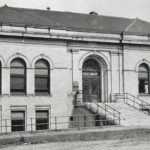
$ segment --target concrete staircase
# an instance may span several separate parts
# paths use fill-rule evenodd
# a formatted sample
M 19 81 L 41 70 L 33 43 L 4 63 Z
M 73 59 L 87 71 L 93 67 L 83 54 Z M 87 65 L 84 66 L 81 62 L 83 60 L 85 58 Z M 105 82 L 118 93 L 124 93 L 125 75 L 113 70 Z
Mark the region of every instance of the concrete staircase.
M 124 103 L 119 103 L 115 102 L 117 103 L 107 103 L 107 105 L 108 105 L 121 113 L 121 120 L 120 124 L 124 126 L 150 126 L 150 115 L 146 114 L 145 113 L 140 111 L 140 110 L 135 109 L 135 108 L 128 105 Z
M 107 118 L 107 120 L 113 122 L 113 124 L 119 125 L 120 123 L 120 112 L 106 104 L 107 103 L 97 103 L 91 102 L 89 103 L 85 103 L 83 104 L 87 107 L 86 108 L 90 110 L 96 114 L 100 114 L 102 116 Z
M 84 104 L 86 107 L 88 109 L 97 114 L 99 114 L 106 117 L 107 119 L 112 121 L 116 124 L 126 126 L 150 126 L 150 114 L 148 114 L 148 112 L 150 113 L 150 104 L 128 93 L 114 93 L 110 96 L 112 97 L 111 99 L 113 103 L 99 103 L 95 100 L 92 99 L 91 102 L 84 103 Z

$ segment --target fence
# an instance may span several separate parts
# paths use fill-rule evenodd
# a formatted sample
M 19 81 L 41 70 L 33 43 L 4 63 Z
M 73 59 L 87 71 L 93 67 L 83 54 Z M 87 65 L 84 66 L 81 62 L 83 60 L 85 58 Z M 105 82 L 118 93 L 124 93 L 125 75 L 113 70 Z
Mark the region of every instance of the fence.
M 77 130 L 84 128 L 97 128 L 105 126 L 118 125 L 114 122 L 121 121 L 118 119 L 114 120 L 108 119 L 103 116 L 102 116 L 99 114 L 93 114 L 88 116 L 84 115 L 66 116 L 59 116 L 47 118 L 17 118 L 12 120 L 10 119 L 1 120 L 0 122 L 0 126 L 1 134 L 6 134 L 11 132 L 28 131 L 33 132 L 31 131 L 46 130 L 60 130 L 79 129 Z

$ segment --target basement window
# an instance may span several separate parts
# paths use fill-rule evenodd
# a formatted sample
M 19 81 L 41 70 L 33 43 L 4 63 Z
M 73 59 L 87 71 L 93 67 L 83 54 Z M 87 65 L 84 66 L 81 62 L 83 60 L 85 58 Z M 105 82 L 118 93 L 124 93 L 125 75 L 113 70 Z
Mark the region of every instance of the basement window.
M 25 111 L 11 111 L 11 130 L 12 132 L 17 131 L 25 131 Z
M 36 110 L 36 130 L 45 130 L 49 129 L 49 111 L 47 110 Z

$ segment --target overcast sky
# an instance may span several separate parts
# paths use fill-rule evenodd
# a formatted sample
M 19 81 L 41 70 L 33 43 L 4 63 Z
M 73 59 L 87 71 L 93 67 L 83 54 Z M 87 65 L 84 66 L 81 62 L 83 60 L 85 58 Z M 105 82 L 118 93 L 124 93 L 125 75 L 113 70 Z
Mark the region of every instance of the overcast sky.
M 95 11 L 102 15 L 117 16 L 133 18 L 139 17 L 138 18 L 146 20 L 150 22 L 150 0 L 0 0 L 0 6 L 2 6 L 5 4 L 12 7 L 22 7 L 27 8 L 46 9 L 48 6 L 52 9 L 50 10 L 65 11 L 69 11 L 83 13 L 88 13 L 91 11 Z

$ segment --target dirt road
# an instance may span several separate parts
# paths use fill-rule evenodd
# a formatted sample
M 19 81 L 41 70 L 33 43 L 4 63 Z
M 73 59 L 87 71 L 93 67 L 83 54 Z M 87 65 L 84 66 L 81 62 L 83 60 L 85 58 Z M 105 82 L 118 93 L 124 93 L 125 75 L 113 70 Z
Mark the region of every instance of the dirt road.
M 26 143 L 22 145 L 15 145 L 3 147 L 2 146 L 1 150 L 101 150 L 99 149 L 106 150 L 150 150 L 150 139 L 144 138 L 146 139 L 135 139 L 121 140 L 117 140 L 99 141 L 92 141 L 78 142 L 80 141 L 74 142 L 65 142 L 53 143 L 37 144 L 29 145 L 31 144 L 26 144 Z

